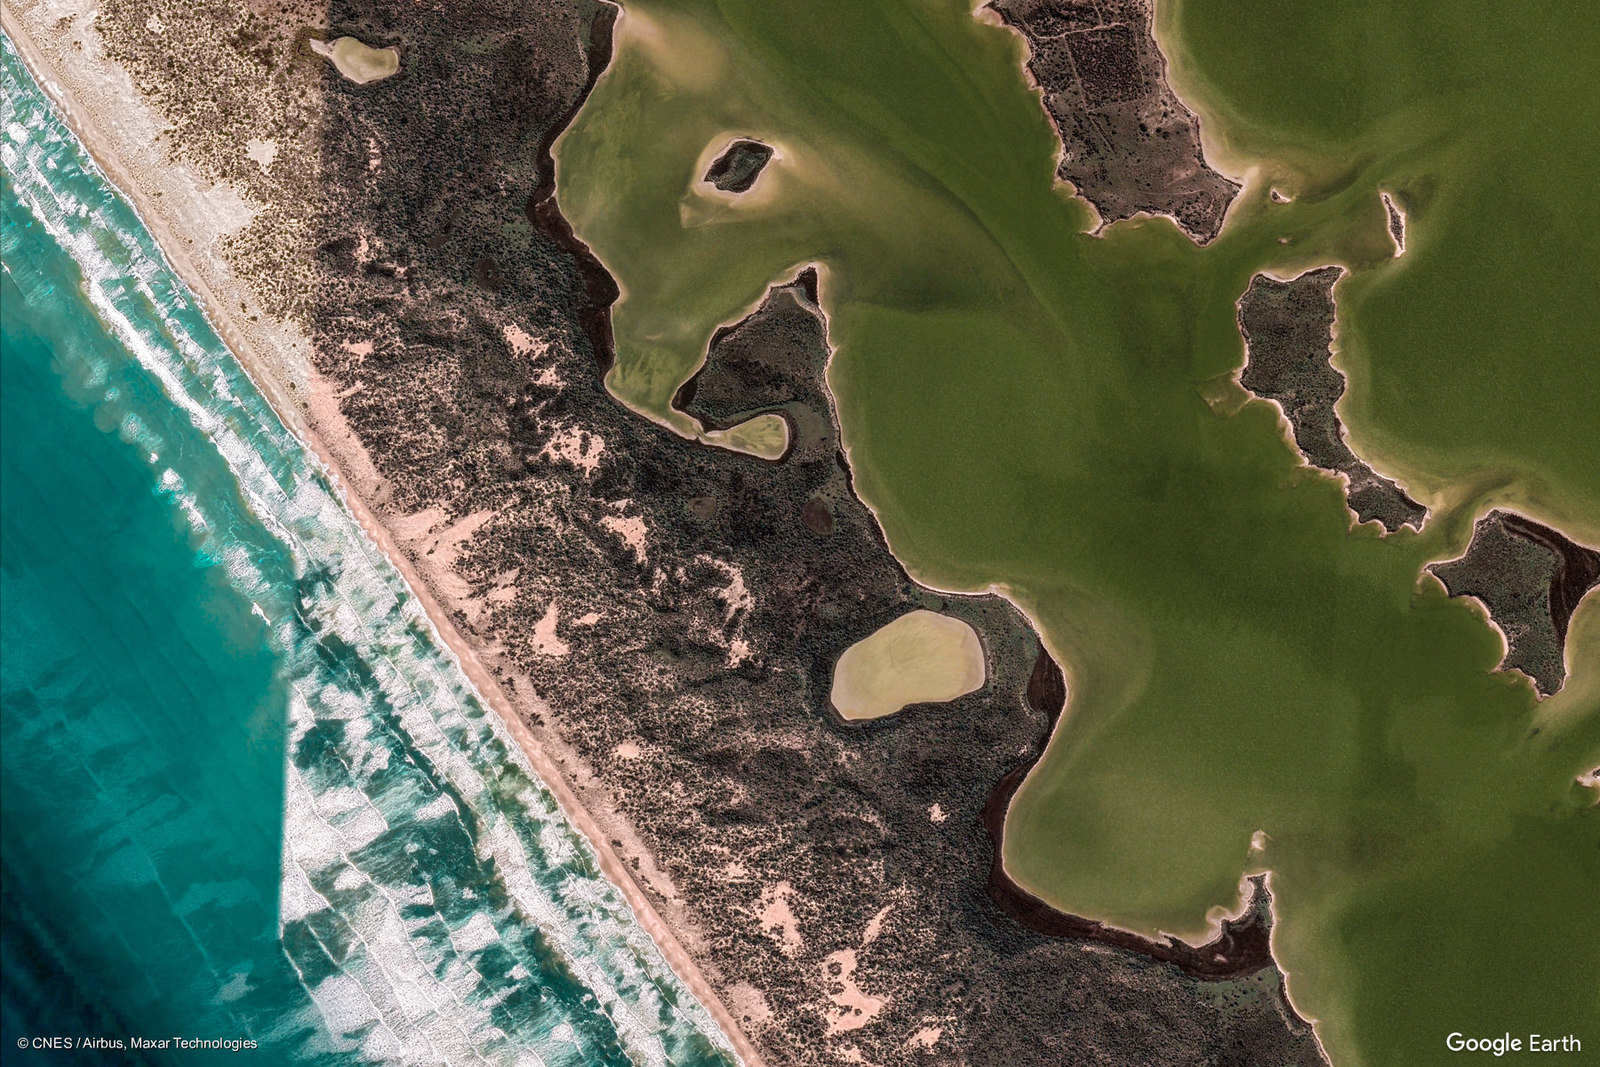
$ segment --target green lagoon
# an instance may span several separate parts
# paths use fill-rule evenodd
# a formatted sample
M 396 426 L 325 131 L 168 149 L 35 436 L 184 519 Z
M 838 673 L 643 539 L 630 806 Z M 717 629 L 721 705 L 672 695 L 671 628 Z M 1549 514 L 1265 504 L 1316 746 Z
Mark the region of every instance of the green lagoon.
M 1052 180 L 1059 142 L 1023 72 L 1023 42 L 955 1 L 904 0 L 786 5 L 627 2 L 614 61 L 557 151 L 561 207 L 623 287 L 611 390 L 642 414 L 692 433 L 669 400 L 703 358 L 710 335 L 806 263 L 818 263 L 835 356 L 829 373 L 857 486 L 915 577 L 949 590 L 1003 589 L 1033 617 L 1070 676 L 1070 703 L 1046 754 L 1010 808 L 1004 858 L 1016 879 L 1060 908 L 1142 931 L 1205 939 L 1209 914 L 1235 907 L 1244 871 L 1271 870 L 1279 918 L 1273 949 L 1336 1066 L 1450 1062 L 1446 1034 L 1575 1034 L 1600 1049 L 1600 808 L 1576 778 L 1600 763 L 1600 597 L 1586 600 L 1571 623 L 1566 690 L 1539 703 L 1524 678 L 1493 673 L 1501 643 L 1470 605 L 1449 601 L 1420 567 L 1463 550 L 1475 517 L 1495 504 L 1521 509 L 1590 544 L 1600 542 L 1600 218 L 1593 201 L 1600 106 L 1600 8 L 1558 3 L 1522 6 L 1190 0 L 1161 4 L 1156 23 L 1175 89 L 1202 116 L 1210 163 L 1247 183 L 1219 239 L 1200 249 L 1164 218 L 1123 222 L 1092 238 L 1093 213 Z M 1340 409 L 1355 450 L 1433 509 L 1421 535 L 1350 527 L 1339 485 L 1300 466 L 1269 404 L 1216 414 L 1202 394 L 1244 361 L 1234 303 L 1258 269 L 1284 274 L 1334 261 L 1352 270 L 1339 287 L 1338 363 L 1352 381 Z M 695 187 L 708 152 L 735 135 L 763 139 L 780 153 L 746 198 L 711 197 Z M 1408 213 L 1407 253 L 1393 259 L 1379 190 L 1393 193 Z

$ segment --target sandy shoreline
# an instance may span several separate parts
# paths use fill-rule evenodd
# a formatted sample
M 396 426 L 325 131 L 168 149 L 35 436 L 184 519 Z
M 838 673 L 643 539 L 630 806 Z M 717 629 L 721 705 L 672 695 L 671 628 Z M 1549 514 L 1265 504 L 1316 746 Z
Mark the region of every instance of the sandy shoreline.
M 169 207 L 179 211 L 185 206 L 154 197 L 137 164 L 125 163 L 118 139 L 78 97 L 84 85 L 112 90 L 119 70 L 82 51 L 78 63 L 62 63 L 35 42 L 20 18 L 8 5 L 0 7 L 0 22 L 27 67 L 95 161 L 130 202 L 185 285 L 201 300 L 209 321 L 288 428 L 328 471 L 348 509 L 403 577 L 437 631 L 487 705 L 499 715 L 571 825 L 587 839 L 606 877 L 622 892 L 639 925 L 649 934 L 677 976 L 713 1017 L 741 1059 L 754 1067 L 763 1061 L 703 973 L 612 848 L 595 815 L 584 806 L 548 752 L 528 728 L 511 699 L 453 623 L 430 587 L 398 546 L 395 535 L 367 504 L 366 496 L 379 494 L 381 481 L 372 465 L 337 455 L 324 436 L 340 432 L 301 406 L 324 408 L 313 401 L 327 392 L 309 371 L 310 342 L 295 330 L 278 331 L 304 354 L 281 351 L 283 339 L 275 346 L 267 328 L 248 329 L 228 310 L 233 304 L 254 304 L 248 289 L 213 260 L 209 273 L 186 250 L 192 239 L 179 239 Z M 309 381 L 300 401 L 295 378 Z M 360 442 L 350 435 L 350 448 L 360 450 Z

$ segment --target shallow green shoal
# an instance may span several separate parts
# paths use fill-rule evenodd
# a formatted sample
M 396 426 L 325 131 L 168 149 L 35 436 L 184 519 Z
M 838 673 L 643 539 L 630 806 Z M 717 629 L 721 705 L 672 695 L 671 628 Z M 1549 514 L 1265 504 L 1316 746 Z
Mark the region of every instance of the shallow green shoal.
M 1446 1062 L 1449 1031 L 1600 1032 L 1600 816 L 1575 777 L 1600 762 L 1600 597 L 1574 619 L 1567 691 L 1538 705 L 1525 681 L 1492 673 L 1500 643 L 1473 611 L 1417 578 L 1422 565 L 1464 547 L 1473 516 L 1494 503 L 1526 508 L 1588 542 L 1600 541 L 1600 371 L 1592 353 L 1600 330 L 1600 227 L 1588 199 L 1599 118 L 1600 22 L 1568 5 L 1533 14 L 1462 5 L 1191 0 L 1163 6 L 1158 22 L 1177 88 L 1206 115 L 1210 158 L 1250 181 L 1221 238 L 1199 250 L 1165 220 L 1139 220 L 1088 238 L 1088 212 L 1051 181 L 1056 138 L 1021 72 L 1022 44 L 957 2 L 878 1 L 813 5 L 627 4 L 615 61 L 557 151 L 561 206 L 623 287 L 611 389 L 634 408 L 688 429 L 669 397 L 702 360 L 709 336 L 805 263 L 818 262 L 835 357 L 829 373 L 857 486 L 914 576 L 943 589 L 1007 588 L 1038 622 L 1071 676 L 1070 709 L 1007 819 L 1006 864 L 1023 883 L 1062 908 L 1138 929 L 1204 937 L 1209 910 L 1233 906 L 1245 870 L 1271 869 L 1280 919 L 1274 950 L 1336 1065 Z M 1357 449 L 1435 508 L 1422 536 L 1350 529 L 1339 486 L 1302 470 L 1264 403 L 1223 418 L 1204 404 L 1200 386 L 1243 361 L 1233 304 L 1257 269 L 1288 271 L 1332 260 L 1353 268 L 1340 290 L 1339 359 L 1353 379 L 1342 410 Z M 706 146 L 731 134 L 759 137 L 780 149 L 746 204 L 709 200 L 692 188 Z M 1393 191 L 1409 213 L 1407 255 L 1392 260 L 1378 190 Z

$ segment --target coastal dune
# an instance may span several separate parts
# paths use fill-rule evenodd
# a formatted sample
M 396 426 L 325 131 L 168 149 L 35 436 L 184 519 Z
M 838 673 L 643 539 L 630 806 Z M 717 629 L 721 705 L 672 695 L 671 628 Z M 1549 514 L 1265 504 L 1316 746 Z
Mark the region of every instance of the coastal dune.
M 170 158 L 156 135 L 162 121 L 145 106 L 123 70 L 100 53 L 94 30 L 60 23 L 41 25 L 39 9 L 21 13 L 8 4 L 1 10 L 4 31 L 94 160 L 136 206 L 142 220 L 189 289 L 202 300 L 209 321 L 284 423 L 330 473 L 343 503 L 387 561 L 404 579 L 437 635 L 556 800 L 564 819 L 588 842 L 605 877 L 622 892 L 632 914 L 697 1001 L 705 1006 L 744 1063 L 760 1064 L 760 1058 L 701 971 L 610 845 L 613 837 L 577 797 L 556 762 L 530 731 L 495 675 L 491 674 L 397 544 L 390 528 L 367 502 L 387 499 L 389 490 L 326 398 L 325 386 L 310 367 L 311 342 L 289 322 L 260 313 L 261 299 L 231 268 L 222 249 L 264 206 Z

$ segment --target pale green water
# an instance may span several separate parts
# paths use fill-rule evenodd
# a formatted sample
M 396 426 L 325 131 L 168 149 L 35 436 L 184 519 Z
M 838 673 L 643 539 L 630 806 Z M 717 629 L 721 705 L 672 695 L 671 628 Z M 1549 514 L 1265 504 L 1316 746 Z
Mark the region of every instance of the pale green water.
M 1573 622 L 1568 690 L 1540 705 L 1522 680 L 1492 674 L 1499 642 L 1470 609 L 1417 582 L 1421 565 L 1464 546 L 1472 516 L 1495 502 L 1527 507 L 1585 541 L 1600 541 L 1600 371 L 1593 356 L 1600 329 L 1600 226 L 1591 205 L 1600 32 L 1588 8 L 1511 12 L 1454 5 L 1176 3 L 1160 13 L 1177 87 L 1206 113 L 1215 159 L 1238 172 L 1260 168 L 1220 239 L 1200 251 L 1162 219 L 1116 226 L 1101 240 L 1083 235 L 1088 213 L 1051 185 L 1054 133 L 1022 78 L 1020 43 L 955 2 L 900 0 L 796 6 L 686 2 L 627 4 L 616 60 L 556 153 L 562 207 L 622 285 L 614 392 L 659 419 L 713 333 L 801 263 L 819 261 L 835 357 L 830 374 L 857 484 L 913 575 L 945 589 L 1005 585 L 1041 624 L 1072 678 L 1069 713 L 1009 814 L 1006 861 L 1021 881 L 1063 908 L 1143 930 L 1203 935 L 1208 908 L 1231 905 L 1245 869 L 1271 868 L 1281 917 L 1274 950 L 1337 1065 L 1448 1062 L 1447 1033 L 1574 1032 L 1600 1045 L 1600 818 L 1574 777 L 1600 762 L 1600 611 L 1592 597 Z M 1224 419 L 1205 406 L 1197 386 L 1243 361 L 1233 304 L 1256 269 L 1292 270 L 1332 259 L 1354 269 L 1340 293 L 1340 358 L 1354 380 L 1342 410 L 1357 449 L 1435 508 L 1422 536 L 1350 531 L 1338 486 L 1300 471 L 1265 404 Z M 747 205 L 723 206 L 690 190 L 707 146 L 729 134 L 761 137 L 781 150 Z M 1378 189 L 1399 193 L 1410 213 L 1407 256 L 1391 260 Z M 1297 196 L 1288 206 L 1267 201 L 1273 182 Z

